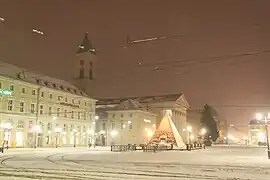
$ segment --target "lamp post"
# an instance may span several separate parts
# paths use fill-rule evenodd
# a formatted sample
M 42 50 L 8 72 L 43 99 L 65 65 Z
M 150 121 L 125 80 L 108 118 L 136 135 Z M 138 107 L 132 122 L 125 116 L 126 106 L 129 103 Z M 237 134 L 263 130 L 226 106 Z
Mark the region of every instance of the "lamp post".
M 76 146 L 77 133 L 76 129 L 73 129 L 74 141 L 74 149 Z
M 265 125 L 266 140 L 267 146 L 268 159 L 270 159 L 270 148 L 269 141 L 268 126 L 268 120 L 270 115 L 269 113 L 266 115 L 260 114 L 262 113 L 257 113 L 256 115 L 256 119 L 261 121 L 262 120 L 264 119 Z

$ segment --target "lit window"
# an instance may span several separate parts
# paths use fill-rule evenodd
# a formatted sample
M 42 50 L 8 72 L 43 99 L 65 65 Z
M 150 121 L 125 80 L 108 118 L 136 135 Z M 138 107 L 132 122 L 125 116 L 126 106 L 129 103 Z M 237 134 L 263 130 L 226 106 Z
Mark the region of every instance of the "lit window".
M 18 129 L 24 128 L 24 121 L 23 120 L 19 120 L 17 126 Z
M 21 91 L 21 93 L 25 94 L 26 93 L 26 89 L 24 88 L 22 88 Z
M 60 117 L 60 108 L 57 108 L 57 117 Z
M 115 121 L 112 121 L 112 122 L 111 126 L 113 131 L 115 128 Z
M 14 91 L 14 85 L 10 85 L 10 91 Z
M 49 107 L 48 109 L 49 113 L 48 111 L 49 116 L 52 116 L 52 107 Z
M 68 125 L 64 124 L 63 129 L 64 132 L 67 132 L 67 126 Z
M 41 105 L 40 106 L 40 115 L 44 114 L 43 113 L 43 107 L 45 106 Z
M 30 107 L 30 113 L 33 114 L 35 113 L 35 104 L 31 104 Z
M 29 123 L 28 127 L 31 129 L 33 126 L 33 121 L 29 121 Z
M 8 110 L 11 111 L 13 110 L 13 100 L 8 100 Z
M 74 118 L 74 112 L 72 110 L 71 114 L 71 118 Z
M 19 108 L 20 110 L 20 112 L 24 112 L 24 108 L 25 104 L 24 102 L 20 102 Z
M 47 124 L 47 129 L 50 130 L 52 130 L 52 124 L 50 123 Z
M 64 117 L 67 118 L 67 110 L 65 108 L 64 113 Z
M 128 121 L 128 125 L 129 129 L 132 129 L 132 122 L 130 121 Z

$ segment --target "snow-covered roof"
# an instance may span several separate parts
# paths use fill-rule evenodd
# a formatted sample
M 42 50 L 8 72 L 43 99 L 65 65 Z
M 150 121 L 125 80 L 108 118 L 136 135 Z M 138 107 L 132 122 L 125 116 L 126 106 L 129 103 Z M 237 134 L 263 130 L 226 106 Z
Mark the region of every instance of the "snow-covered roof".
M 86 96 L 88 95 L 72 84 L 66 81 L 55 78 L 50 77 L 33 71 L 10 64 L 4 62 L 0 62 L 0 76 L 8 77 L 11 78 L 27 82 L 33 84 L 42 86 L 70 93 L 82 96 Z
M 140 103 L 132 99 L 127 99 L 129 100 L 124 101 L 117 105 L 112 107 L 106 106 L 105 108 L 99 107 L 101 108 L 96 108 L 98 109 L 102 111 L 102 110 L 109 111 L 114 111 L 135 110 L 147 111 L 148 112 L 153 113 L 152 110 L 148 107 L 147 107 Z
M 97 105 L 105 105 L 116 104 L 120 104 L 120 103 L 125 101 L 129 99 L 131 99 L 140 103 L 148 103 L 159 102 L 172 101 L 176 101 L 181 95 L 182 97 L 182 93 L 180 93 L 178 94 L 160 95 L 154 96 L 150 96 L 134 97 L 122 98 L 116 99 L 118 98 L 112 99 L 99 99 L 97 103 Z

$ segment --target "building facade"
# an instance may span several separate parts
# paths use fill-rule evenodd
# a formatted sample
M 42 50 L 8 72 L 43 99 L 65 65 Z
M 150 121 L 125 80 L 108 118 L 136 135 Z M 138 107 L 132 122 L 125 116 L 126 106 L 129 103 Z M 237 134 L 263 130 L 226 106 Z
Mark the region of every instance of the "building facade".
M 88 142 L 91 141 L 95 126 L 95 100 L 91 98 L 86 94 L 71 84 L 65 81 L 49 77 L 35 73 L 29 71 L 9 64 L 1 63 L 0 70 L 0 136 L 0 141 L 3 142 L 11 147 L 47 147 L 70 146 L 87 146 Z
M 131 99 L 122 102 L 116 106 L 112 107 L 106 106 L 108 107 L 98 107 L 97 112 L 99 118 L 96 124 L 96 130 L 97 144 L 99 145 L 124 144 L 147 144 L 149 140 L 154 132 L 156 128 L 156 114 L 151 111 L 147 109 L 141 104 Z
M 251 120 L 249 123 L 249 143 L 253 145 L 258 145 L 260 143 L 265 144 L 267 140 L 267 137 L 265 123 L 264 121 L 255 120 Z M 270 135 L 269 128 L 268 129 L 268 137 L 270 137 Z M 270 121 L 268 121 L 268 128 L 269 126 L 270 128 Z
M 149 96 L 139 97 L 120 98 L 118 99 L 100 99 L 97 103 L 97 107 L 115 107 L 129 99 L 133 100 L 141 104 L 147 109 L 151 110 L 156 116 L 156 126 L 158 127 L 161 120 L 166 110 L 171 110 L 172 112 L 172 120 L 176 127 L 178 131 L 184 140 L 185 141 L 187 141 L 187 133 L 182 130 L 185 129 L 187 125 L 187 110 L 189 106 L 183 94 L 172 94 L 170 95 Z

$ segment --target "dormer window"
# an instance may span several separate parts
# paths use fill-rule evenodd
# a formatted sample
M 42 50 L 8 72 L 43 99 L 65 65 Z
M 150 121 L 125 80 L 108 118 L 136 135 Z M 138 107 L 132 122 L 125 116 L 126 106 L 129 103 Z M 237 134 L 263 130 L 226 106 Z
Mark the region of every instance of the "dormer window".
M 46 82 L 44 82 L 45 86 L 48 86 L 48 82 L 44 81 Z

